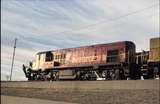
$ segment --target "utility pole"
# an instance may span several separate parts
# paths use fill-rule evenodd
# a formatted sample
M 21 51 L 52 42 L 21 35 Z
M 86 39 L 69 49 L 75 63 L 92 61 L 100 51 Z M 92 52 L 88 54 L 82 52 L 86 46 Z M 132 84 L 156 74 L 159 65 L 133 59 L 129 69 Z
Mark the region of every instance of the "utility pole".
M 16 44 L 17 38 L 15 38 L 14 48 L 13 53 L 12 62 L 11 67 L 10 80 L 11 82 L 12 78 L 12 74 L 14 62 L 14 58 L 15 54 Z

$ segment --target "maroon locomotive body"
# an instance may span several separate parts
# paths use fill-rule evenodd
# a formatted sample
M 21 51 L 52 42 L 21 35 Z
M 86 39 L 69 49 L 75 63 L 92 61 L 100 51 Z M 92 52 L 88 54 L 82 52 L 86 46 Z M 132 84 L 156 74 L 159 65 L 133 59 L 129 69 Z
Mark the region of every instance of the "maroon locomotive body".
M 131 67 L 135 62 L 135 45 L 133 42 L 129 41 L 121 41 L 123 42 L 118 42 L 106 44 L 100 44 L 88 46 L 84 46 L 75 48 L 70 48 L 57 50 L 42 52 L 37 53 L 36 56 L 35 61 L 32 62 L 30 66 L 27 70 L 24 69 L 26 76 L 29 80 L 38 80 L 47 79 L 51 80 L 64 79 L 80 79 L 84 80 L 86 79 L 90 80 L 95 79 L 126 79 L 127 77 L 131 77 L 132 70 L 137 70 L 135 69 L 131 69 Z

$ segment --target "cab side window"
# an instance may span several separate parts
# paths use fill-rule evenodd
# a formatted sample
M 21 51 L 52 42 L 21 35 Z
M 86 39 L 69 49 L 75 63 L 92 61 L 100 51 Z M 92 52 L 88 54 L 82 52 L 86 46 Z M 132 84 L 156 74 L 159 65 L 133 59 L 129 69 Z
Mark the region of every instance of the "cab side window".
M 50 52 L 46 52 L 46 56 L 45 61 L 52 61 L 53 59 L 53 54 Z

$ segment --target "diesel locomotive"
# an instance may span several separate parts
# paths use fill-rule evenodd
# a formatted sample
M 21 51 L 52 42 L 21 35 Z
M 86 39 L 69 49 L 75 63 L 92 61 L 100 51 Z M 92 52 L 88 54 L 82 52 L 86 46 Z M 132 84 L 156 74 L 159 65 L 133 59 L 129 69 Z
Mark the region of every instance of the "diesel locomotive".
M 159 78 L 160 74 L 160 36 L 158 39 L 158 37 L 156 38 L 151 38 L 150 41 L 150 50 L 148 51 L 144 51 L 144 50 L 141 52 L 136 53 L 136 64 L 140 66 L 139 67 L 141 71 L 141 76 L 143 76 L 145 78 Z
M 139 79 L 143 76 L 145 78 L 159 78 L 160 74 L 160 38 L 158 37 L 156 38 L 151 38 L 150 41 L 150 50 L 148 51 L 136 52 L 136 47 L 134 43 L 130 41 L 124 41 L 105 44 L 100 44 L 88 46 L 84 46 L 75 48 L 71 48 L 55 50 L 51 51 L 40 52 L 36 54 L 34 61 L 30 62 L 29 66 L 27 66 L 23 65 L 23 70 L 25 74 L 26 78 L 28 78 L 28 80 L 59 80 L 63 79 L 86 80 L 109 80 L 128 79 L 126 78 L 135 79 Z
M 53 80 L 70 79 L 81 80 L 114 80 L 132 78 L 132 79 L 139 78 L 141 73 L 136 63 L 136 48 L 134 43 L 130 41 L 121 41 L 123 42 L 119 42 L 104 44 L 100 44 L 88 46 L 84 46 L 75 48 L 71 48 L 55 50 L 51 51 L 40 52 L 36 54 L 34 61 L 30 62 L 29 66 L 27 66 L 23 65 L 23 70 L 25 74 L 26 78 L 28 78 L 28 80 Z

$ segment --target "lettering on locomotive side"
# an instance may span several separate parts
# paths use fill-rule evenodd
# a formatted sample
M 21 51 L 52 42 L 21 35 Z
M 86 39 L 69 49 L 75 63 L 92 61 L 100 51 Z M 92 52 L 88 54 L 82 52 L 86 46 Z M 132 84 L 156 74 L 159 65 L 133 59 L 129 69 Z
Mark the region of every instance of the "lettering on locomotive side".
M 100 56 L 84 56 L 86 57 L 81 57 L 75 58 L 75 56 L 72 60 L 72 63 L 87 62 L 93 62 L 99 60 L 100 60 Z

